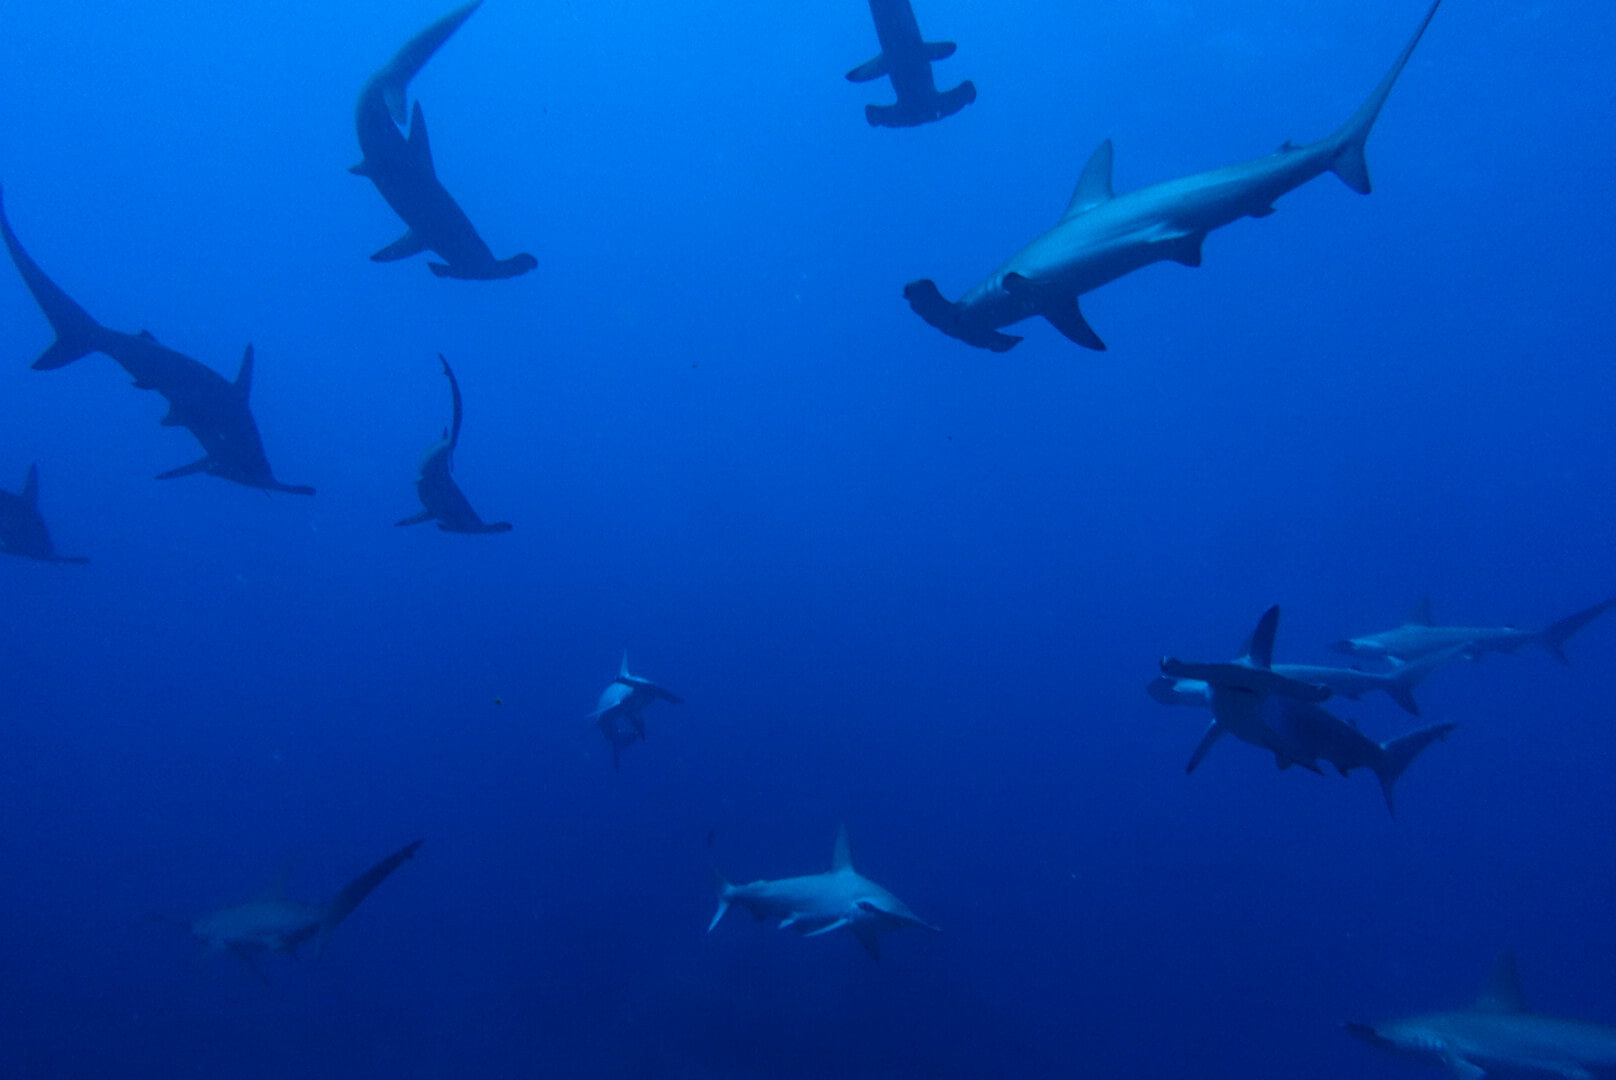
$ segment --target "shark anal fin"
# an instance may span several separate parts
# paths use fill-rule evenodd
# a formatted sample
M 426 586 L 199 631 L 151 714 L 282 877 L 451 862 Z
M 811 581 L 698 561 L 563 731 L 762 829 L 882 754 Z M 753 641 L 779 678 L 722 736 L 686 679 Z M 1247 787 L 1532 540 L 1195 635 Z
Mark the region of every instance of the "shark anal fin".
M 406 231 L 402 236 L 370 256 L 370 261 L 381 262 L 396 261 L 413 256 L 427 250 L 427 244 L 412 229 Z

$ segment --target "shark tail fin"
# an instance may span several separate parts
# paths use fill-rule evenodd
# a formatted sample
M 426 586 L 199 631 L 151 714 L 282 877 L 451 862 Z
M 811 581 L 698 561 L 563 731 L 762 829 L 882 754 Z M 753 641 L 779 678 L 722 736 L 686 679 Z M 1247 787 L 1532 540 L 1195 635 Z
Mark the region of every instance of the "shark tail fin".
M 1432 670 L 1463 653 L 1463 647 L 1456 647 L 1431 653 L 1399 666 L 1388 676 L 1385 688 L 1388 695 L 1409 714 L 1419 717 L 1420 711 L 1412 692 Z
M 1457 725 L 1449 722 L 1428 727 L 1388 741 L 1381 746 L 1383 752 L 1380 762 L 1373 767 L 1381 786 L 1389 813 L 1396 819 L 1395 786 L 1398 779 L 1420 753 L 1435 741 L 1445 738 Z
M 1582 610 L 1552 624 L 1540 631 L 1535 640 L 1561 663 L 1570 663 L 1563 649 L 1567 640 L 1595 619 L 1616 605 L 1616 597 Z
M 31 364 L 36 371 L 59 368 L 98 350 L 102 327 L 45 274 L 22 247 L 4 212 L 3 193 L 0 193 L 0 236 L 31 293 L 55 332 L 56 340 Z
M 401 127 L 405 124 L 408 114 L 405 104 L 405 94 L 408 84 L 432 56 L 477 9 L 483 0 L 474 0 L 444 16 L 411 38 L 376 76 L 374 84 L 380 91 L 392 120 Z
M 1421 23 L 1409 40 L 1396 61 L 1374 90 L 1342 128 L 1333 137 L 1339 146 L 1330 167 L 1350 189 L 1361 194 L 1370 194 L 1372 186 L 1365 156 L 1365 143 L 1390 92 L 1439 7 L 1442 0 L 1434 0 Z
M 315 955 L 319 954 L 331 932 L 383 881 L 405 861 L 411 858 L 423 841 L 418 839 L 393 853 L 365 871 L 340 891 L 329 904 L 314 945 Z

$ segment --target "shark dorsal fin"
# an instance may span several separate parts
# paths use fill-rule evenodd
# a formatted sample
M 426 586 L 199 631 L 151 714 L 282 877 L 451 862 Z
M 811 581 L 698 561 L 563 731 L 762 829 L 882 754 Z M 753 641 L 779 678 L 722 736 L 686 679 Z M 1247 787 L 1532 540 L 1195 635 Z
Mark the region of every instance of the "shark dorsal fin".
M 1417 603 L 1410 617 L 1410 624 L 1420 626 L 1434 626 L 1431 610 L 1430 596 L 1424 596 Z
M 1519 1013 L 1528 1011 L 1522 991 L 1520 977 L 1515 957 L 1511 951 L 1504 951 L 1497 957 L 1488 984 L 1474 1003 L 1477 1010 L 1499 1013 Z
M 421 103 L 417 100 L 414 104 L 411 116 L 410 128 L 407 139 L 411 157 L 414 164 L 425 171 L 427 175 L 435 175 L 427 131 Z
M 833 872 L 846 870 L 851 872 L 852 866 L 848 836 L 846 825 L 839 825 L 834 849 L 831 869 Z
M 1062 217 L 1064 221 L 1113 199 L 1112 181 L 1113 147 L 1111 140 L 1107 139 L 1096 148 L 1087 163 L 1077 183 L 1070 201 Z
M 1264 669 L 1271 669 L 1273 648 L 1279 614 L 1279 605 L 1274 605 L 1263 614 L 1246 645 L 1244 656 L 1253 666 Z
M 37 510 L 38 502 L 38 476 L 36 464 L 31 464 L 20 496 L 30 506 Z
M 625 649 L 620 665 L 619 674 L 619 678 L 626 679 L 630 677 L 629 668 L 626 649 Z
M 254 366 L 254 350 L 252 344 L 247 344 L 234 384 L 244 400 L 250 395 Z

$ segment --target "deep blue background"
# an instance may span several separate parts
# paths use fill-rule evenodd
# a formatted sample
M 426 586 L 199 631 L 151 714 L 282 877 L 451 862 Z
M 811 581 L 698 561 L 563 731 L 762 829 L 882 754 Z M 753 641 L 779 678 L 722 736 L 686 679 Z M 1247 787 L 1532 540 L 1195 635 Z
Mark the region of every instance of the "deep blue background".
M 0 45 L 0 169 L 12 222 L 40 264 L 105 324 L 159 338 L 231 375 L 247 340 L 259 350 L 253 404 L 279 477 L 320 488 L 310 501 L 199 479 L 151 481 L 197 451 L 105 356 L 46 374 L 26 368 L 51 334 L 16 274 L 0 270 L 0 485 L 15 491 L 34 460 L 57 546 L 92 566 L 1 565 L 0 1074 L 23 1077 L 858 1076 L 1409 1076 L 1335 1029 L 1336 1023 L 1465 1000 L 1500 946 L 1517 948 L 1536 1005 L 1616 1021 L 1610 621 L 1574 640 L 1569 670 L 1535 649 L 1439 671 L 1420 693 L 1427 718 L 1462 725 L 1409 772 L 1395 824 L 1370 780 L 1298 775 L 1230 742 L 1190 780 L 1181 771 L 1205 718 L 1144 697 L 1158 655 L 1227 656 L 1267 604 L 1283 602 L 1282 659 L 1327 661 L 1327 641 L 1398 623 L 1423 593 L 1454 622 L 1537 626 L 1616 590 L 1611 285 L 1615 9 L 1605 3 L 1466 0 L 1441 10 L 1370 139 L 1372 198 L 1325 177 L 1208 241 L 1204 270 L 1157 265 L 1084 299 L 1109 354 L 1082 352 L 1039 322 L 1008 356 L 967 349 L 917 320 L 899 290 L 924 275 L 954 297 L 1058 215 L 1092 146 L 1113 136 L 1124 190 L 1328 134 L 1371 89 L 1423 13 L 1417 0 L 1311 6 L 1260 0 L 920 2 L 926 36 L 961 43 L 938 82 L 975 79 L 980 101 L 946 123 L 901 132 L 867 128 L 860 110 L 891 90 L 840 78 L 877 50 L 862 3 L 489 2 L 416 79 L 441 176 L 500 255 L 532 250 L 540 268 L 517 281 L 466 284 L 364 259 L 403 230 L 369 184 L 348 175 L 358 86 L 444 3 L 230 5 L 111 0 L 10 10 Z M 807 941 L 731 916 L 710 937 L 709 851 L 737 879 L 818 871 L 845 819 L 858 865 L 946 932 L 893 936 L 878 967 L 844 933 Z M 190 964 L 191 945 L 150 913 L 187 917 L 261 890 L 292 859 L 292 894 L 316 900 L 415 835 L 427 843 L 342 929 L 320 962 L 267 960 L 268 990 L 230 963 Z M 468 402 L 457 476 L 484 517 L 517 523 L 503 538 L 405 531 L 415 459 L 448 419 L 437 351 L 455 362 Z M 656 707 L 618 774 L 585 717 L 622 650 L 689 703 Z M 1411 721 L 1382 698 L 1340 708 L 1382 739 Z

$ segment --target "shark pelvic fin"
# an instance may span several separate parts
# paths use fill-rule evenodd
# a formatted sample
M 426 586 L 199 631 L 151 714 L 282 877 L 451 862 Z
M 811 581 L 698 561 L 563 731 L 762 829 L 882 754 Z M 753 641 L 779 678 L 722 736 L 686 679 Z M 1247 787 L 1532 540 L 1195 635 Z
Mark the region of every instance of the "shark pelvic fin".
M 402 236 L 370 256 L 370 262 L 390 262 L 407 258 L 427 250 L 427 244 L 412 229 L 406 231 Z
M 1079 179 L 1061 220 L 1065 221 L 1112 199 L 1113 145 L 1111 140 L 1107 139 L 1094 150 Z
M 803 936 L 810 937 L 822 935 L 851 924 L 850 918 L 842 917 L 820 928 L 805 932 Z M 796 921 L 794 918 L 781 924 L 782 928 Z
M 855 923 L 851 929 L 854 935 L 873 961 L 880 962 L 881 956 L 879 941 L 879 933 L 874 926 L 868 923 Z
M 205 456 L 193 462 L 180 466 L 157 475 L 156 479 L 162 480 L 176 478 L 209 471 L 212 464 L 211 457 Z

